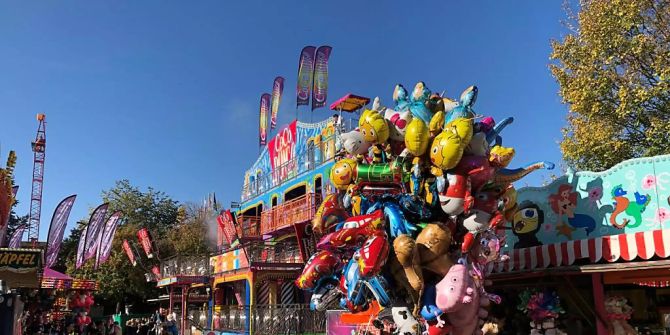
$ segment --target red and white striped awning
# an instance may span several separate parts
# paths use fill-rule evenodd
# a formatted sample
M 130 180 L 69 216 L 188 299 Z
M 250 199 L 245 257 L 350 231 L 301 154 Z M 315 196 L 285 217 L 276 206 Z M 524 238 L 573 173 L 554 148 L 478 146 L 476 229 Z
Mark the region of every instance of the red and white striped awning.
M 514 249 L 510 252 L 508 261 L 494 264 L 493 272 L 509 272 L 521 270 L 530 270 L 571 265 L 578 259 L 589 258 L 591 263 L 596 263 L 602 260 L 613 262 L 620 260 L 631 261 L 638 257 L 646 261 L 656 255 L 664 259 L 670 256 L 670 229 L 660 230 L 605 236 L 595 238 L 564 242 L 527 248 Z

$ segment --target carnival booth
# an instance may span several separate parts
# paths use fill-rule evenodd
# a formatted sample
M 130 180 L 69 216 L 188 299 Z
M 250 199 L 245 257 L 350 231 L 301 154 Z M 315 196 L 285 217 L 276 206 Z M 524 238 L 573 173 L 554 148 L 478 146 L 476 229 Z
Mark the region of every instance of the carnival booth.
M 74 323 L 78 327 L 82 328 L 91 323 L 91 308 L 95 303 L 93 293 L 98 289 L 98 284 L 96 280 L 74 279 L 67 275 L 46 267 L 41 280 L 41 291 L 49 303 L 48 308 L 44 313 L 45 321 L 54 322 Z
M 27 301 L 29 297 L 34 297 L 37 293 L 42 263 L 42 251 L 39 249 L 18 249 L 0 248 L 0 321 L 0 333 L 7 334 L 12 334 L 22 328 L 27 321 L 21 318 L 24 313 L 24 301 Z
M 602 173 L 571 171 L 546 186 L 522 188 L 517 193 L 517 205 L 511 214 L 512 226 L 506 236 L 510 261 L 496 264 L 493 269 L 496 288 L 509 292 L 518 292 L 520 287 L 538 287 L 557 291 L 569 314 L 578 315 L 586 334 L 630 334 L 645 333 L 662 334 L 670 328 L 670 290 L 667 289 L 670 269 L 670 155 L 627 160 Z

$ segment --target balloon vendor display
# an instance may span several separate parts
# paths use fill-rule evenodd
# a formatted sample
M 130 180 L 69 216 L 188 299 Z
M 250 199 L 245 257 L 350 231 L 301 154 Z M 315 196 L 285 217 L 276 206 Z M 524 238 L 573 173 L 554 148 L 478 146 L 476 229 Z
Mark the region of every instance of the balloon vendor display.
M 308 261 L 296 282 L 297 287 L 311 292 L 310 307 L 317 310 L 345 309 L 353 313 L 365 311 L 374 303 L 383 307 L 374 324 L 392 326 L 401 334 L 420 334 L 425 329 L 430 334 L 478 334 L 487 312 L 484 307 L 501 301 L 500 297 L 485 290 L 485 279 L 493 264 L 506 258 L 499 251 L 504 242 L 498 230 L 511 221 L 516 208 L 516 191 L 511 184 L 537 169 L 552 169 L 555 164 L 541 161 L 514 168 L 509 167 L 516 151 L 503 145 L 502 130 L 514 121 L 511 117 L 495 122 L 493 118 L 478 115 L 474 108 L 478 92 L 477 86 L 468 87 L 456 101 L 433 93 L 420 81 L 411 93 L 398 84 L 393 93 L 394 107 L 383 107 L 380 99 L 376 98 L 371 109 L 363 111 L 356 129 L 342 135 L 342 148 L 330 172 L 330 180 L 339 192 L 325 197 L 312 222 L 313 230 L 319 237 L 315 252 Z
M 567 334 L 556 327 L 555 322 L 559 315 L 565 312 L 560 305 L 560 300 L 555 291 L 534 291 L 527 288 L 520 296 L 520 302 L 517 309 L 527 314 L 531 321 L 530 323 L 531 329 L 530 335 L 565 335 Z

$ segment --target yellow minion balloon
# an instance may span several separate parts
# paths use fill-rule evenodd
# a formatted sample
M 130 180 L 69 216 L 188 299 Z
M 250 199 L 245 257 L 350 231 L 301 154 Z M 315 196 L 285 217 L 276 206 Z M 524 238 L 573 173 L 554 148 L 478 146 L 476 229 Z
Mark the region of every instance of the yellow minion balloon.
M 354 173 L 356 169 L 357 163 L 354 159 L 342 159 L 334 164 L 331 170 L 330 175 L 330 179 L 334 186 L 339 190 L 347 190 L 348 186 L 353 182 L 354 178 Z
M 387 122 L 384 118 L 379 112 L 371 110 L 365 110 L 361 116 L 359 120 L 359 126 L 360 130 L 363 135 L 366 142 L 377 143 L 383 143 L 387 141 L 389 137 L 389 128 Z
M 408 151 L 413 155 L 417 157 L 423 155 L 427 149 L 429 142 L 429 128 L 421 119 L 417 118 L 413 118 L 411 122 L 407 125 L 405 136 L 405 145 Z
M 460 160 L 463 154 L 464 148 L 462 145 L 461 139 L 452 128 L 447 128 L 435 137 L 432 144 L 430 152 L 430 158 L 433 165 L 443 170 L 446 170 L 454 168 Z

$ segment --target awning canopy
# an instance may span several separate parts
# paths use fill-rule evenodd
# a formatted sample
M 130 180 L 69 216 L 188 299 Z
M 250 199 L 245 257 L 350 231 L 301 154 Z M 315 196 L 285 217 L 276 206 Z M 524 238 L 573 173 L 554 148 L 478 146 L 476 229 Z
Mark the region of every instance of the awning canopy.
M 670 257 L 670 229 L 605 236 L 595 238 L 564 242 L 527 248 L 513 249 L 509 254 L 509 260 L 505 262 L 500 262 L 493 264 L 493 272 L 511 272 L 523 270 L 531 270 L 572 265 L 576 260 L 588 258 L 591 263 L 596 263 L 602 260 L 609 262 L 615 262 L 619 260 L 631 261 L 637 258 L 648 260 L 655 256 L 662 258 Z
M 370 99 L 366 97 L 358 96 L 350 93 L 339 99 L 330 105 L 330 110 L 338 111 L 353 112 L 363 107 L 369 103 Z
M 72 284 L 73 278 L 67 275 L 54 270 L 50 268 L 45 268 L 43 274 L 41 284 L 41 288 L 49 288 L 66 289 L 70 288 Z

